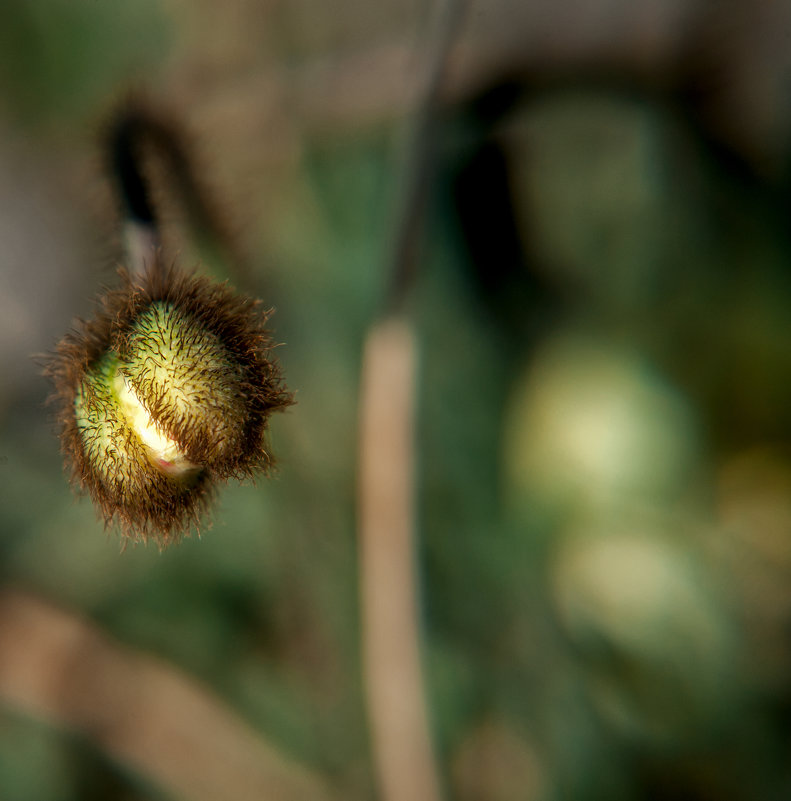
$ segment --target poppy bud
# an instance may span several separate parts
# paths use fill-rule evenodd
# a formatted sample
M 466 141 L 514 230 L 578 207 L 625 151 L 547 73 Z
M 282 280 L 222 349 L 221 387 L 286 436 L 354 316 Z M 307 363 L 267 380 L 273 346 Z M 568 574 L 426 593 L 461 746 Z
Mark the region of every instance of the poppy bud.
M 155 265 L 135 280 L 121 270 L 121 287 L 100 296 L 95 318 L 81 322 L 59 343 L 46 368 L 55 383 L 62 446 L 75 483 L 90 495 L 107 524 L 116 520 L 128 537 L 145 540 L 152 536 L 166 544 L 200 521 L 215 485 L 230 477 L 248 477 L 273 465 L 266 438 L 269 414 L 292 403 L 271 353 L 274 344 L 265 326 L 267 317 L 259 303 L 209 279 Z

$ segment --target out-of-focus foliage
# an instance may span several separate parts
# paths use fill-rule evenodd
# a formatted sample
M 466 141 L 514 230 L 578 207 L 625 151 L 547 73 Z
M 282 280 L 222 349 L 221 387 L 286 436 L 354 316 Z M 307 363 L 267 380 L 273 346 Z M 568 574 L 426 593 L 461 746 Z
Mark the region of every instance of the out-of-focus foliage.
M 354 500 L 358 373 L 364 332 L 382 298 L 411 77 L 424 11 L 415 4 L 344 2 L 115 3 L 6 2 L 0 14 L 0 241 L 0 574 L 3 582 L 34 591 L 97 622 L 120 641 L 156 654 L 202 680 L 274 745 L 334 782 L 344 799 L 375 798 L 361 684 Z M 658 92 L 628 91 L 569 68 L 562 88 L 524 91 L 502 116 L 470 125 L 464 91 L 457 90 L 445 120 L 424 258 L 411 306 L 420 336 L 418 518 L 425 663 L 432 723 L 448 799 L 514 801 L 734 800 L 789 798 L 791 616 L 791 264 L 782 169 L 724 156 L 701 132 L 694 110 Z M 222 196 L 252 268 L 242 281 L 277 309 L 272 321 L 296 407 L 272 423 L 279 469 L 273 480 L 223 490 L 209 531 L 165 552 L 120 544 L 68 490 L 44 403 L 48 389 L 29 356 L 52 346 L 100 283 L 112 281 L 117 237 L 95 143 L 101 121 L 126 90 L 144 86 L 173 106 L 193 129 L 207 179 Z M 0 715 L 0 796 L 16 799 L 157 799 L 161 791 L 76 736 L 4 707 Z M 518 249 L 484 210 L 501 208 L 480 182 L 481 219 L 459 214 L 458 175 L 486 147 L 505 168 Z M 213 263 L 182 235 L 184 258 Z M 495 74 L 483 65 L 470 95 Z M 487 36 L 497 23 L 478 8 Z M 463 41 L 474 50 L 475 26 L 470 24 Z

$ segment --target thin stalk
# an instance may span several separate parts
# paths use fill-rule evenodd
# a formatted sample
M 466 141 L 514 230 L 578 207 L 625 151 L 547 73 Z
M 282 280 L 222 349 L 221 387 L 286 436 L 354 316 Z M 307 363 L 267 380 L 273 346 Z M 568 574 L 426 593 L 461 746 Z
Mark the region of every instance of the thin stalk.
M 461 14 L 463 0 L 445 0 L 439 5 L 426 53 L 425 76 L 407 158 L 406 177 L 387 266 L 389 279 L 383 313 L 367 334 L 362 364 L 359 431 L 358 525 L 363 670 L 373 756 L 381 801 L 439 801 L 443 795 L 432 741 L 421 659 L 415 519 L 415 395 L 417 360 L 413 323 L 405 315 L 405 305 L 416 278 L 428 199 L 433 182 L 440 97 L 447 70 L 448 55 Z

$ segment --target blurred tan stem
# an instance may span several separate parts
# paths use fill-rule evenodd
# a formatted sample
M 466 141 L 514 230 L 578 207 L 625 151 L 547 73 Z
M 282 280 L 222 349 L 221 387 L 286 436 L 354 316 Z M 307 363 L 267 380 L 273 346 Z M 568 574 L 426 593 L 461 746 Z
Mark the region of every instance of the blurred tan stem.
M 417 276 L 427 206 L 433 183 L 441 90 L 445 80 L 448 57 L 464 7 L 464 0 L 437 0 L 424 53 L 421 86 L 404 171 L 406 179 L 402 188 L 387 267 L 388 282 L 383 317 L 372 326 L 367 337 L 362 364 L 359 434 L 358 520 L 363 666 L 373 756 L 382 801 L 440 801 L 440 782 L 431 740 L 421 663 L 414 524 L 415 459 L 414 455 L 416 360 L 415 336 L 404 312 Z
M 358 511 L 363 667 L 374 760 L 382 801 L 437 801 L 441 796 L 427 717 L 421 665 L 413 525 L 414 515 L 414 455 L 413 451 L 415 375 L 415 342 L 409 324 L 393 316 L 374 326 L 368 337 L 363 358 L 360 415 L 359 504 Z
M 92 624 L 26 593 L 7 590 L 0 593 L 0 701 L 25 713 L 85 735 L 107 754 L 164 790 L 170 797 L 192 801 L 263 801 L 331 801 L 331 793 L 306 769 L 278 753 L 210 691 L 176 669 L 155 658 L 115 643 Z

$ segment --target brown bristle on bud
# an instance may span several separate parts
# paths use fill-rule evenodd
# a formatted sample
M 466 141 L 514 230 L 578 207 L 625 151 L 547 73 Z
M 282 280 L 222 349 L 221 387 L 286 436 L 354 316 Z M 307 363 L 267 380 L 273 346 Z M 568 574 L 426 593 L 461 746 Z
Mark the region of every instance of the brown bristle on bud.
M 231 477 L 245 478 L 269 469 L 274 462 L 267 443 L 268 415 L 293 403 L 271 352 L 274 346 L 260 302 L 234 292 L 228 285 L 155 264 L 139 278 L 120 270 L 121 286 L 100 294 L 94 319 L 78 323 L 61 341 L 47 363 L 46 372 L 54 380 L 62 447 L 74 483 L 91 497 L 106 523 L 117 522 L 126 536 L 144 541 L 153 537 L 161 543 L 169 543 L 200 523 L 216 483 Z

